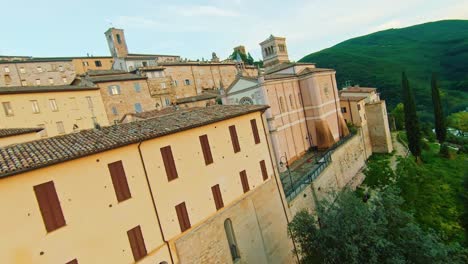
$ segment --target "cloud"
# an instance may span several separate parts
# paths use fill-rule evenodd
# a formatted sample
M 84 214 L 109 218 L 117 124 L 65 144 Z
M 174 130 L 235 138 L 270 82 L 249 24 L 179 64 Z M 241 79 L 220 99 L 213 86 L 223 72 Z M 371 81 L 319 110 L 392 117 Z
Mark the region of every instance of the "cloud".
M 236 17 L 240 16 L 240 14 L 234 11 L 226 9 L 224 9 L 214 6 L 204 5 L 202 6 L 176 6 L 174 7 L 180 15 L 193 17 L 194 16 L 202 16 L 223 17 Z

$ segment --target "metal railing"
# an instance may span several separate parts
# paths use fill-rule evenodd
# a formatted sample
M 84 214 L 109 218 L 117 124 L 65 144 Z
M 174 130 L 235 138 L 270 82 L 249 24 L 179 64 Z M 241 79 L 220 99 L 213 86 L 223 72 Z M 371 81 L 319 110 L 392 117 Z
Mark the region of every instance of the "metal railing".
M 337 142 L 331 147 L 321 154 L 320 156 L 316 157 L 316 165 L 309 171 L 300 177 L 291 184 L 289 186 L 285 186 L 285 182 L 287 182 L 287 174 L 283 177 L 281 179 L 286 197 L 288 202 L 292 200 L 301 192 L 315 180 L 328 166 L 332 161 L 331 155 L 335 150 L 346 142 L 356 134 L 350 134 L 341 139 Z

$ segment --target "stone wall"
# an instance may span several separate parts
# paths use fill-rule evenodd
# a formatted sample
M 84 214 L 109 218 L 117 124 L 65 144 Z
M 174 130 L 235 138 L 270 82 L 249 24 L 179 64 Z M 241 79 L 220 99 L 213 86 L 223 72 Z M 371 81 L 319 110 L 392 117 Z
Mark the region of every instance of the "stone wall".
M 351 138 L 345 143 L 336 149 L 332 154 L 332 161 L 328 167 L 322 172 L 318 178 L 314 180 L 310 186 L 306 188 L 294 199 L 289 204 L 289 209 L 293 216 L 298 212 L 304 209 L 314 212 L 316 201 L 322 199 L 328 196 L 331 192 L 340 190 L 344 188 L 365 164 L 366 156 L 361 132 Z
M 292 253 L 292 242 L 287 233 L 287 222 L 285 217 L 275 179 L 271 179 L 249 195 L 228 205 L 216 215 L 182 236 L 172 241 L 179 263 L 233 263 L 224 228 L 224 222 L 227 218 L 231 219 L 241 258 L 235 263 L 294 263 L 295 259 Z
M 387 115 L 385 101 L 379 101 L 379 102 L 368 104 L 366 104 L 365 109 L 368 120 L 368 129 L 370 137 L 372 144 L 372 151 L 376 153 L 390 153 L 393 149 Z

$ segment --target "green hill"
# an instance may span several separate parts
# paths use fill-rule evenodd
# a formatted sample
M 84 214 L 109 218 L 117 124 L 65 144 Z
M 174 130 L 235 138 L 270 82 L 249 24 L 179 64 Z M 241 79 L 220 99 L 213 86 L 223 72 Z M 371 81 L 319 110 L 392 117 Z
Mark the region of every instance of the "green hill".
M 420 118 L 427 121 L 432 119 L 432 108 L 430 83 L 431 73 L 436 71 L 443 93 L 443 99 L 447 113 L 463 110 L 468 106 L 468 20 L 443 20 L 445 21 L 432 22 L 400 29 L 391 29 L 348 40 L 327 49 L 305 56 L 299 62 L 315 62 L 319 67 L 332 68 L 336 69 L 338 86 L 343 87 L 346 81 L 363 86 L 377 87 L 381 93 L 381 97 L 387 101 L 387 108 L 392 109 L 401 99 L 401 72 L 406 70 L 411 85 L 415 91 Z

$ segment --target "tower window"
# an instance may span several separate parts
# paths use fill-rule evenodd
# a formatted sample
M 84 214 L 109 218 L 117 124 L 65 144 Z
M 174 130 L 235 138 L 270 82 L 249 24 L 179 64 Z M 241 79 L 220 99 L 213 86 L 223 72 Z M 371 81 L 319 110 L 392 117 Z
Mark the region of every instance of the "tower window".
M 95 66 L 97 67 L 101 67 L 102 65 L 101 61 L 100 60 L 96 60 L 95 62 Z
M 120 34 L 116 34 L 116 36 L 118 44 L 121 44 L 121 39 Z

